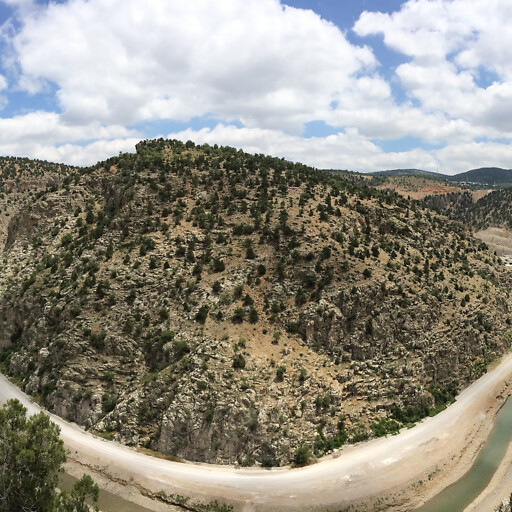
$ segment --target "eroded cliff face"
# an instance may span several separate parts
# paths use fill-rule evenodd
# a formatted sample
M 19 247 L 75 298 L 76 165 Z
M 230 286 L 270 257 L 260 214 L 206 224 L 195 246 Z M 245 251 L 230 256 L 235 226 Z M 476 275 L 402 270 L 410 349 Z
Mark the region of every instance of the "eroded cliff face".
M 11 216 L 5 236 L 0 285 L 0 340 L 2 368 L 54 412 L 109 437 L 196 461 L 270 465 L 288 463 L 299 446 L 306 443 L 318 455 L 347 442 L 384 434 L 443 405 L 510 345 L 510 276 L 496 258 L 462 226 L 390 192 L 373 190 L 363 183 L 269 157 L 249 155 L 229 148 L 199 147 L 161 140 L 139 143 L 136 155 L 122 155 L 72 175 L 60 185 L 33 195 Z

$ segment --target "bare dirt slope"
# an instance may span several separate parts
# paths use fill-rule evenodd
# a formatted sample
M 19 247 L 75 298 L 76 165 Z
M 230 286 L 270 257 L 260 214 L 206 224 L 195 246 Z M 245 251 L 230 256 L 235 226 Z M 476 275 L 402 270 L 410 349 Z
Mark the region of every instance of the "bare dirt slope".
M 474 236 L 483 241 L 494 251 L 501 256 L 512 256 L 512 231 L 507 229 L 495 227 L 489 227 L 489 228 L 477 231 Z
M 490 190 L 486 189 L 470 190 L 462 188 L 456 184 L 441 180 L 431 178 L 409 175 L 401 176 L 387 177 L 384 183 L 376 187 L 382 190 L 392 190 L 404 197 L 417 200 L 422 200 L 428 196 L 434 196 L 452 194 L 461 194 L 465 191 L 469 193 L 474 203 L 488 194 Z
M 419 177 L 417 176 L 407 175 L 405 176 L 387 177 L 385 183 L 377 188 L 382 189 L 390 189 L 405 197 L 408 197 L 412 199 L 421 200 L 430 195 L 441 195 L 449 193 L 460 193 L 464 190 L 460 187 L 441 180 L 435 180 L 431 178 Z

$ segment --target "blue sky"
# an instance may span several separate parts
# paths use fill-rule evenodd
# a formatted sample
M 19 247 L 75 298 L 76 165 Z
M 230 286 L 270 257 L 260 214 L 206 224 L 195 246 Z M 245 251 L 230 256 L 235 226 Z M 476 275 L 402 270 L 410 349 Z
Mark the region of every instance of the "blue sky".
M 64 1 L 0 0 L 0 153 L 87 165 L 123 151 L 133 151 L 137 140 L 159 136 L 236 146 L 252 152 L 272 154 L 318 167 L 368 171 L 393 168 L 420 168 L 452 174 L 485 165 L 512 168 L 512 35 L 508 29 L 512 21 L 512 9 L 508 0 L 354 0 L 224 0 L 218 3 L 207 0 L 144 0 L 80 0 Z

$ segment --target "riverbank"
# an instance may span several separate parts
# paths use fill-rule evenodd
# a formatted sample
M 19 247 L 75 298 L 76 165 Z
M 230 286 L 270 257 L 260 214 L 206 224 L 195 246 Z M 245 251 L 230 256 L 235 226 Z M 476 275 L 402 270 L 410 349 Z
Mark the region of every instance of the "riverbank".
M 461 432 L 466 431 L 463 450 L 458 454 L 451 451 L 434 472 L 427 475 L 427 481 L 423 480 L 418 486 L 418 498 L 410 497 L 411 504 L 417 509 L 441 492 L 447 487 L 461 479 L 472 467 L 478 454 L 488 438 L 491 431 L 495 424 L 496 416 L 505 402 L 512 392 L 512 387 L 507 382 L 495 387 L 495 396 L 489 396 L 487 402 L 482 401 L 480 414 L 476 418 L 472 425 L 472 429 L 468 431 L 467 425 L 458 425 L 457 430 Z M 503 459 L 499 465 L 489 484 L 479 496 L 463 512 L 493 511 L 495 506 L 499 505 L 502 499 L 509 496 L 512 489 L 512 444 L 508 449 Z
M 500 384 L 497 396 L 491 396 L 489 401 L 476 417 L 471 434 L 463 439 L 466 445 L 463 451 L 455 457 L 451 452 L 434 469 L 424 467 L 422 473 L 417 475 L 404 487 L 391 489 L 387 492 L 352 503 L 356 511 L 385 510 L 403 512 L 417 507 L 426 502 L 463 476 L 472 466 L 477 455 L 492 429 L 496 415 L 506 399 L 510 390 L 506 384 Z M 140 486 L 112 479 L 100 472 L 93 470 L 71 460 L 66 465 L 66 472 L 78 478 L 85 470 L 97 481 L 101 488 L 123 500 L 129 501 L 147 509 L 157 512 L 177 512 L 183 509 L 168 505 L 148 497 Z M 492 511 L 504 497 L 508 496 L 512 487 L 512 445 L 495 476 L 483 494 L 464 512 L 485 511 Z M 343 451 L 350 452 L 350 446 L 346 449 L 322 459 L 320 463 L 340 457 Z M 498 483 L 492 495 L 483 500 L 484 494 L 488 493 L 496 479 Z M 247 503 L 243 510 L 252 510 Z
M 493 427 L 496 415 L 512 390 L 503 380 L 492 387 L 474 403 L 469 404 L 469 408 L 474 410 L 472 416 L 467 409 L 465 414 L 460 416 L 457 431 L 461 433 L 468 429 L 469 420 L 471 427 L 465 436 L 460 437 L 463 441 L 463 450 L 457 454 L 450 450 L 434 467 L 420 466 L 426 462 L 422 459 L 417 473 L 413 468 L 415 476 L 409 480 L 405 486 L 398 486 L 378 495 L 364 497 L 359 501 L 350 502 L 360 510 L 390 510 L 400 512 L 407 511 L 419 507 L 463 476 L 472 466 L 477 455 Z M 511 491 L 498 490 L 490 506 L 487 500 L 480 506 L 466 510 L 476 511 L 491 511 Z M 338 452 L 323 458 L 319 463 L 321 464 L 349 454 L 354 447 L 348 446 Z M 507 466 L 506 461 L 512 462 L 512 448 L 507 454 L 501 467 Z M 130 495 L 124 495 L 122 484 L 114 491 L 119 495 L 129 499 Z M 472 390 L 468 390 L 460 395 L 458 400 L 469 398 L 462 395 Z M 508 473 L 509 481 L 512 481 L 512 468 Z M 158 510 L 168 510 L 161 503 Z M 252 510 L 247 503 L 243 510 Z M 421 423 L 427 423 L 435 418 L 429 418 Z M 498 367 L 500 362 L 496 362 L 494 367 Z M 502 487 L 506 487 L 508 483 L 503 483 Z
M 84 473 L 89 474 L 100 488 L 99 507 L 101 512 L 183 512 L 183 509 L 169 505 L 146 495 L 144 490 L 134 483 L 123 482 L 109 478 L 104 472 L 96 471 L 92 468 L 84 465 L 75 460 L 69 458 L 63 467 L 64 471 L 63 479 L 68 485 L 66 489 L 71 487 L 76 480 L 82 477 Z

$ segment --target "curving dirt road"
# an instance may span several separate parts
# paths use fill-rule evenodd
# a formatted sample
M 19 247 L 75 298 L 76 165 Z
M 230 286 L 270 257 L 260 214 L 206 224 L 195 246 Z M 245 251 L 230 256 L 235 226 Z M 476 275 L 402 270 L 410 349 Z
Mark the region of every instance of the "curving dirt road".
M 337 510 L 352 503 L 364 502 L 372 509 L 409 510 L 448 484 L 469 468 L 470 461 L 489 428 L 500 401 L 496 398 L 507 389 L 506 379 L 512 378 L 512 353 L 493 370 L 464 390 L 453 405 L 433 418 L 428 418 L 418 425 L 395 436 L 373 440 L 363 444 L 346 447 L 317 464 L 301 469 L 280 468 L 271 470 L 251 469 L 188 463 L 176 463 L 144 455 L 124 446 L 95 437 L 54 415 L 49 416 L 61 427 L 61 436 L 72 458 L 96 468 L 100 468 L 112 477 L 136 483 L 153 492 L 163 491 L 192 497 L 205 501 L 216 499 L 234 504 L 236 509 L 247 511 L 275 511 L 310 510 L 331 508 Z M 18 398 L 32 414 L 42 410 L 7 379 L 0 375 L 0 404 L 11 398 Z

